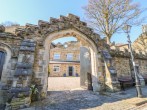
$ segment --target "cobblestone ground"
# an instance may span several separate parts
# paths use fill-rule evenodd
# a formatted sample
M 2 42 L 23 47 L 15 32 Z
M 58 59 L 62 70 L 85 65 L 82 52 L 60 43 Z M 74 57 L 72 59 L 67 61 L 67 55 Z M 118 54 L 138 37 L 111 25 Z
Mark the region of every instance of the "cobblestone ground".
M 34 103 L 31 108 L 25 109 L 23 110 L 147 110 L 147 104 L 142 105 L 137 107 L 136 106 L 126 102 L 125 99 L 130 99 L 134 97 L 135 88 L 130 89 L 125 91 L 126 92 L 120 92 L 112 94 L 110 94 L 106 93 L 105 95 L 101 95 L 97 93 L 79 88 L 79 89 L 70 90 L 66 91 L 59 91 L 49 92 L 48 95 L 47 99 L 44 100 L 39 102 Z M 147 91 L 147 88 L 144 88 L 143 91 L 143 92 L 145 95 Z M 145 89 L 146 91 L 144 91 Z

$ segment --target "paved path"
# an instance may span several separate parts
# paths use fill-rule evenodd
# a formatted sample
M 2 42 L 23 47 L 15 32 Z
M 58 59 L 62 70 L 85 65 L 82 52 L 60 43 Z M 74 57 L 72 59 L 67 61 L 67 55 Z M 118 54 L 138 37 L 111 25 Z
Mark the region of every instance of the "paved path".
M 69 90 L 77 88 L 80 88 L 80 77 L 49 77 L 48 80 L 48 91 L 56 91 Z
M 23 110 L 147 110 L 147 104 L 142 105 L 140 106 L 136 106 L 132 104 L 127 101 L 128 100 L 134 99 L 135 96 L 136 98 L 136 92 L 135 88 L 129 89 L 124 92 L 120 92 L 109 94 L 111 93 L 106 93 L 102 95 L 101 95 L 97 93 L 79 88 L 79 89 L 70 90 L 66 91 L 62 91 L 58 92 L 59 91 L 53 92 L 49 92 L 47 99 L 46 99 L 43 101 L 34 103 L 31 108 Z M 141 90 L 143 90 L 143 94 L 147 95 L 147 87 L 145 87 Z

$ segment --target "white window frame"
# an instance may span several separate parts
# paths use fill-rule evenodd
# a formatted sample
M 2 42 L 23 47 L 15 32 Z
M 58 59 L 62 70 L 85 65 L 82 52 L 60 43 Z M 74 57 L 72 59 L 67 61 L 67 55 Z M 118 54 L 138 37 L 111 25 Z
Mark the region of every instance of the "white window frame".
M 73 53 L 68 53 L 66 57 L 67 60 L 73 60 Z
M 56 72 L 60 72 L 60 65 L 53 65 L 53 71 Z M 58 71 L 55 71 L 56 70 Z
M 60 59 L 60 53 L 54 53 L 54 57 L 53 57 L 55 60 Z

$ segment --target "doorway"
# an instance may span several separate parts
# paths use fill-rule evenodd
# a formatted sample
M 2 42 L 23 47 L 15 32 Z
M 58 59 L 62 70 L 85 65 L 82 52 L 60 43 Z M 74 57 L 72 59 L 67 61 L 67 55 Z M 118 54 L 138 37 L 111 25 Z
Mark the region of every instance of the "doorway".
M 73 76 L 73 67 L 71 66 L 69 66 L 69 76 Z
M 1 79 L 3 68 L 4 63 L 5 59 L 5 53 L 1 51 L 0 52 L 0 81 Z

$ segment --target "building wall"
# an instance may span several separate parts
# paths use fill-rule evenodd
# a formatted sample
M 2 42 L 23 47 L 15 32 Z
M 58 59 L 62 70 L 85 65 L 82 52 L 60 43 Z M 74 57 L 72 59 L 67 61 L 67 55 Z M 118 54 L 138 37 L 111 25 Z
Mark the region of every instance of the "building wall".
M 55 49 L 51 49 L 50 52 L 50 60 L 56 60 L 54 58 L 54 54 L 57 53 L 61 54 L 60 55 L 60 57 L 59 61 L 67 61 L 66 57 L 68 53 L 72 53 L 73 55 L 73 60 L 71 61 L 79 61 L 80 49 L 72 50 L 74 49 L 66 49 L 62 48 L 64 49 L 60 48 L 53 48 Z
M 147 74 L 147 60 L 140 59 L 136 59 L 135 62 L 139 67 L 139 72 L 142 74 Z
M 77 73 L 79 77 L 80 75 L 80 64 L 50 64 L 49 67 L 50 74 L 48 75 L 51 77 L 63 77 L 65 73 L 67 77 L 68 75 L 69 77 L 68 67 L 71 66 L 73 67 L 73 76 L 76 76 Z M 55 72 L 54 69 L 54 65 L 58 65 L 60 67 L 60 71 L 59 72 Z
M 112 61 L 113 65 L 115 68 L 117 72 L 118 77 L 119 76 L 123 76 L 131 74 L 130 73 L 130 69 L 129 58 L 115 57 L 113 57 Z
M 67 42 L 63 44 L 58 43 L 57 45 L 56 43 L 56 47 L 50 49 L 50 61 L 54 61 L 54 63 L 49 63 L 49 71 L 50 75 L 48 76 L 55 77 L 59 77 L 66 76 L 64 75 L 65 73 L 67 77 L 68 75 L 69 77 L 69 71 L 68 73 L 69 66 L 72 66 L 73 68 L 73 76 L 79 76 L 80 74 L 80 42 L 72 41 L 71 42 Z M 60 67 L 60 71 L 59 72 L 55 72 L 54 69 L 54 65 L 58 65 Z M 60 54 L 60 59 L 54 59 L 54 54 L 58 54 L 56 53 Z M 73 58 L 69 60 L 67 58 L 67 54 L 69 54 L 69 53 L 73 55 Z M 65 46 L 66 44 L 66 48 Z
M 131 71 L 129 62 L 129 58 L 117 57 L 113 57 L 113 58 L 112 62 L 117 72 L 117 75 L 120 76 L 124 76 L 131 75 Z M 139 73 L 142 74 L 147 74 L 147 60 L 143 59 L 145 60 L 141 59 L 135 59 L 135 63 L 138 67 L 139 65 Z

